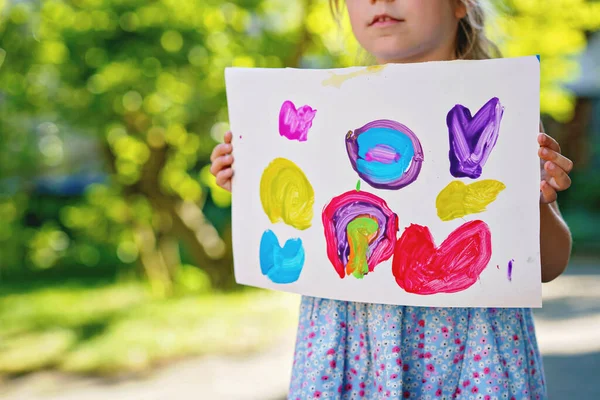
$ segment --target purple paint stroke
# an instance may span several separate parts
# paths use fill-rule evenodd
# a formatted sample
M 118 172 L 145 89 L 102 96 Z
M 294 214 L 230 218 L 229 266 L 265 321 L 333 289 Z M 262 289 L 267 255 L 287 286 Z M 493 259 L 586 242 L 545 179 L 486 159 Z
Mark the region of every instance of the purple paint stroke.
M 385 227 L 387 226 L 389 217 L 385 215 L 383 211 L 376 206 L 372 204 L 364 202 L 353 202 L 346 205 L 336 211 L 332 219 L 335 227 L 335 231 L 338 247 L 338 254 L 342 256 L 342 262 L 345 267 L 349 257 L 350 247 L 347 238 L 346 228 L 350 222 L 359 217 L 367 215 L 377 220 L 378 226 L 382 227 L 378 233 L 377 237 L 369 247 L 368 256 L 370 256 L 372 251 L 377 248 L 379 244 L 385 237 Z
M 347 152 L 352 166 L 359 176 L 373 187 L 379 189 L 398 190 L 414 182 L 417 178 L 420 172 L 424 158 L 423 150 L 420 142 L 416 135 L 406 126 L 398 122 L 390 120 L 383 119 L 370 122 L 359 128 L 348 132 L 345 139 Z M 408 137 L 412 145 L 414 153 L 408 169 L 402 173 L 403 174 L 390 182 L 378 182 L 365 174 L 361 173 L 356 165 L 359 158 L 359 148 L 357 140 L 360 135 L 372 128 L 385 128 L 393 130 Z M 384 144 L 380 144 L 370 149 L 365 156 L 365 161 L 378 161 L 387 164 L 399 161 L 403 155 L 397 153 L 391 146 Z M 376 151 L 378 156 L 384 157 L 382 153 L 384 149 L 387 154 L 390 150 L 394 152 L 393 160 L 390 160 L 391 155 L 386 156 L 386 162 L 374 158 L 370 159 Z
M 297 140 L 301 142 L 306 141 L 307 139 L 308 132 L 311 127 L 317 111 L 306 104 L 298 109 L 297 110 L 293 102 L 288 100 L 283 103 L 280 110 L 279 119 L 279 129 L 280 135 L 292 140 Z
M 350 245 L 347 233 L 347 227 L 354 220 L 361 217 L 369 217 L 376 220 L 379 228 L 375 237 L 370 241 L 366 255 L 369 271 L 373 271 L 376 265 L 388 259 L 392 256 L 398 230 L 398 216 L 389 208 L 384 200 L 369 192 L 349 191 L 334 198 L 325 206 L 322 215 L 328 258 L 341 278 L 346 277 L 346 269 L 350 256 Z
M 513 259 L 509 261 L 508 266 L 508 274 L 507 272 L 508 280 L 511 281 L 512 281 L 512 274 L 514 259 Z
M 472 117 L 469 109 L 461 105 L 457 105 L 451 109 L 447 116 L 447 125 L 449 130 L 450 148 L 449 156 L 450 160 L 450 172 L 455 177 L 467 177 L 475 179 L 481 176 L 482 168 L 486 162 L 497 141 L 504 109 L 498 98 L 493 97 Z

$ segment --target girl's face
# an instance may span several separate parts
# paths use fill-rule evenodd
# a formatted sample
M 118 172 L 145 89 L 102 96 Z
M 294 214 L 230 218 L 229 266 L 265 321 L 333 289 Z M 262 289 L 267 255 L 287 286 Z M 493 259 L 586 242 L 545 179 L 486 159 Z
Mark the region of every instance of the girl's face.
M 354 34 L 361 46 L 375 57 L 380 64 L 396 62 L 416 62 L 453 59 L 455 55 L 455 43 L 459 20 L 466 15 L 466 8 L 461 0 L 346 0 L 349 16 Z

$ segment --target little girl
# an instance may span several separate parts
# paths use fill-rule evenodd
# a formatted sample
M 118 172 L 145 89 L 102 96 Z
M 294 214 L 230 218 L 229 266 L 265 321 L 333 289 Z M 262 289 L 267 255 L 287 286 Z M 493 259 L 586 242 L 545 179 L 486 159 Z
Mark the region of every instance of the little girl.
M 289 399 L 451 399 L 547 399 L 542 362 L 536 341 L 531 309 L 441 308 L 397 306 L 329 300 L 304 296 L 302 300 Z M 483 5 L 481 0 L 345 0 L 354 35 L 363 48 L 374 56 L 379 64 L 461 59 L 486 59 L 497 53 L 496 47 L 485 37 Z M 569 188 L 572 162 L 561 154 L 558 142 L 541 132 L 538 138 L 542 169 L 540 194 L 542 280 L 547 283 L 559 276 L 566 268 L 570 256 L 571 236 L 556 204 L 557 192 Z M 232 134 L 228 133 L 223 144 L 216 146 L 211 157 L 212 171 L 221 187 L 231 191 L 232 163 Z M 330 0 L 333 11 L 340 9 L 339 0 Z

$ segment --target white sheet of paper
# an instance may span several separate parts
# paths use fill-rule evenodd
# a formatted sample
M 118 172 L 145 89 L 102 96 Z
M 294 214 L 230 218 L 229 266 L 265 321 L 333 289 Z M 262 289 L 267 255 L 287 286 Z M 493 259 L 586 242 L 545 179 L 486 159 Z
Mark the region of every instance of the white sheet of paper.
M 228 68 L 225 73 L 230 122 L 233 138 L 234 171 L 232 208 L 235 275 L 240 284 L 340 300 L 404 305 L 458 307 L 541 307 L 541 276 L 539 238 L 539 191 L 540 173 L 537 138 L 539 130 L 539 60 L 533 56 L 498 60 L 439 62 L 386 66 L 382 69 L 367 70 L 361 67 L 330 70 L 270 69 Z M 492 255 L 486 267 L 475 282 L 466 289 L 451 293 L 442 292 L 431 294 L 409 293 L 398 284 L 392 272 L 393 256 L 360 279 L 351 275 L 340 278 L 327 256 L 327 248 L 321 210 L 336 196 L 355 189 L 360 179 L 360 192 L 371 193 L 383 199 L 399 219 L 398 239 L 411 223 L 428 227 L 437 247 L 456 229 L 469 221 L 480 220 L 487 224 L 491 233 Z M 423 149 L 424 160 L 419 175 L 413 183 L 398 190 L 375 189 L 359 176 L 350 163 L 345 144 L 346 134 L 372 121 L 383 119 L 394 120 L 406 126 L 418 137 Z M 450 174 L 448 113 L 457 104 L 467 107 L 473 116 L 492 97 L 497 97 L 504 108 L 498 139 L 478 178 L 455 177 Z M 283 222 L 271 223 L 262 206 L 259 188 L 264 169 L 277 157 L 286 158 L 300 167 L 314 188 L 314 211 L 310 229 L 299 230 Z M 485 179 L 497 180 L 507 185 L 485 211 L 442 222 L 436 211 L 436 197 L 452 180 L 469 184 Z M 289 239 L 301 238 L 306 259 L 298 279 L 290 283 L 275 283 L 261 272 L 259 252 L 263 234 L 267 229 L 274 232 L 281 246 Z M 317 111 L 305 141 L 292 140 L 280 135 L 279 116 L 282 104 L 290 100 L 298 109 L 306 104 Z M 426 277 L 431 266 L 410 264 L 408 268 Z M 459 270 L 451 280 L 462 276 Z M 507 270 L 512 259 L 512 274 Z

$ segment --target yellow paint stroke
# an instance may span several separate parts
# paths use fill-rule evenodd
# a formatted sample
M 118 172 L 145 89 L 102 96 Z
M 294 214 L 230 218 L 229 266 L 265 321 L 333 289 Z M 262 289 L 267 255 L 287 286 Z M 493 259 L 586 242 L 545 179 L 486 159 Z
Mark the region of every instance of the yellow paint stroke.
M 293 162 L 284 158 L 275 158 L 264 171 L 260 183 L 260 197 L 263 208 L 272 223 L 283 222 L 297 229 L 302 230 L 309 228 L 313 220 L 314 192 L 313 187 L 302 170 Z
M 338 75 L 330 71 L 330 77 L 322 82 L 322 86 L 333 86 L 337 88 L 340 88 L 344 82 L 353 78 L 364 75 L 375 74 L 379 74 L 385 67 L 385 65 L 377 65 L 373 66 L 370 66 L 357 71 L 342 75 Z
M 495 200 L 500 192 L 506 188 L 505 184 L 496 180 L 489 179 L 483 180 L 467 185 L 460 181 L 454 181 L 447 185 L 438 195 L 436 201 L 437 214 L 442 221 L 447 221 L 468 215 L 485 211 L 487 206 Z

